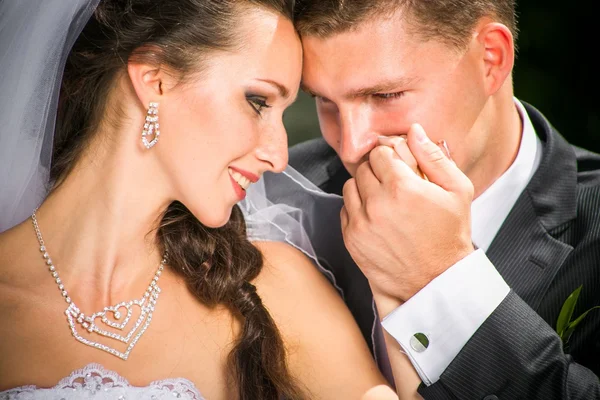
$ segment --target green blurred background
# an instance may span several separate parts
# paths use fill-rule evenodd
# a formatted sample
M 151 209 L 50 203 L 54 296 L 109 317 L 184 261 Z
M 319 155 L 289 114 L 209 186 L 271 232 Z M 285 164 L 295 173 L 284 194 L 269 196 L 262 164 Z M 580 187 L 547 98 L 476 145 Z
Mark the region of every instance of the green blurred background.
M 574 144 L 600 153 L 600 101 L 598 95 L 600 87 L 600 76 L 595 62 L 593 72 L 591 59 L 596 57 L 599 50 L 600 35 L 595 27 L 598 23 L 592 2 L 570 1 L 535 1 L 529 0 L 518 3 L 520 35 L 518 42 L 519 51 L 514 72 L 515 93 L 517 97 L 533 105 L 543 113 L 567 140 Z M 291 145 L 320 135 L 313 99 L 302 92 L 296 103 L 287 110 L 284 116 L 284 121 L 289 134 L 289 144 Z

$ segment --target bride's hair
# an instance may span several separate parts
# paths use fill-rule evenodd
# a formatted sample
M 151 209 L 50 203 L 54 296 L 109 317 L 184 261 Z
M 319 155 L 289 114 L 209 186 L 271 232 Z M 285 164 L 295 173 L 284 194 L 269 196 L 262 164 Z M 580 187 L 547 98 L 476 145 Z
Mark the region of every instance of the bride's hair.
M 102 0 L 69 54 L 62 82 L 51 172 L 51 180 L 55 189 L 72 170 L 91 141 L 96 128 L 105 116 L 119 112 L 107 109 L 107 100 L 116 80 L 131 61 L 165 65 L 179 72 L 183 78 L 202 69 L 202 62 L 218 50 L 234 50 L 241 40 L 240 21 L 248 7 L 262 7 L 293 19 L 293 0 Z M 247 239 L 245 222 L 239 207 L 234 208 L 229 222 L 221 228 L 210 229 L 201 224 L 183 204 L 174 201 L 166 210 L 158 229 L 159 245 L 169 253 L 169 264 L 175 272 L 184 276 L 189 288 L 201 302 L 209 306 L 225 305 L 243 322 L 243 329 L 229 357 L 229 367 L 232 378 L 236 380 L 240 399 L 245 400 L 290 398 L 302 398 L 301 392 L 290 375 L 286 362 L 286 353 L 279 331 L 251 282 L 262 270 L 263 260 L 261 254 Z

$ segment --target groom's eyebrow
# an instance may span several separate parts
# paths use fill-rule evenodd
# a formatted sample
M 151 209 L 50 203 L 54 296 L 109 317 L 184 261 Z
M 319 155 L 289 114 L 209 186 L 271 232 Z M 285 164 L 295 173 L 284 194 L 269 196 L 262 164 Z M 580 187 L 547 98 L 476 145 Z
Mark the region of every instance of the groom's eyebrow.
M 395 79 L 385 79 L 368 86 L 352 89 L 346 92 L 344 96 L 345 98 L 354 99 L 360 97 L 365 97 L 381 93 L 387 93 L 395 91 L 400 91 L 415 83 L 418 79 L 410 77 L 402 77 Z
M 376 94 L 402 90 L 420 80 L 412 77 L 400 77 L 402 78 L 390 79 L 385 79 L 368 86 L 360 87 L 347 91 L 343 97 L 349 99 L 354 99 L 360 97 L 364 97 Z M 305 82 L 301 82 L 300 86 L 302 90 L 312 96 L 316 96 L 323 97 L 308 87 Z
M 304 92 L 308 94 L 313 97 L 318 96 L 315 92 L 310 89 L 304 82 L 305 81 L 301 81 L 300 84 L 300 89 Z

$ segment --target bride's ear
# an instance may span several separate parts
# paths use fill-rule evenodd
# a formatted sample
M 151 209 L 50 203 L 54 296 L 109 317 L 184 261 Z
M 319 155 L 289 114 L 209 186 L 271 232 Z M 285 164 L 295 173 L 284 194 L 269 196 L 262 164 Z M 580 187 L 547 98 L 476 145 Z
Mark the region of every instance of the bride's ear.
M 165 83 L 166 73 L 159 67 L 145 63 L 141 63 L 129 62 L 127 68 L 128 75 L 134 90 L 141 104 L 145 108 L 147 108 L 150 102 L 160 102 L 163 95 L 163 87 Z

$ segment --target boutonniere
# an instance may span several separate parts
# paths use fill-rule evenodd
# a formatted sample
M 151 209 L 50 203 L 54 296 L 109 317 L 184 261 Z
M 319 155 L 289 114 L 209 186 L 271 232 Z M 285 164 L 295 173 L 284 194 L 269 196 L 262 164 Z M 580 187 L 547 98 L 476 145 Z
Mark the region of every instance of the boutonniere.
M 562 341 L 563 345 L 567 345 L 568 342 L 575 329 L 592 310 L 600 308 L 600 306 L 593 307 L 574 319 L 572 319 L 574 310 L 583 285 L 581 285 L 567 298 L 562 307 L 556 324 L 556 330 Z

